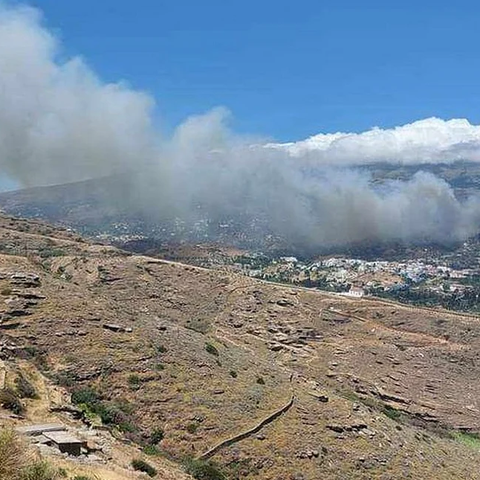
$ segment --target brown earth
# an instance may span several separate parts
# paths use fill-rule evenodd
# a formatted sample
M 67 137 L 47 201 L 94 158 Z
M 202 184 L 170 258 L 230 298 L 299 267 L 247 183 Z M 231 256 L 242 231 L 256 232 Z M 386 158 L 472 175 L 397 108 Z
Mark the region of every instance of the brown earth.
M 16 368 L 22 361 L 39 366 L 53 390 L 55 381 L 71 392 L 89 386 L 95 388 L 106 404 L 127 405 L 123 441 L 144 442 L 155 428 L 163 428 L 166 436 L 159 445 L 166 456 L 178 462 L 187 456 L 199 457 L 224 440 L 249 431 L 294 400 L 291 406 L 252 434 L 217 451 L 213 456 L 230 478 L 293 479 L 479 479 L 480 443 L 472 433 L 480 432 L 480 404 L 477 393 L 480 388 L 480 319 L 440 310 L 416 309 L 376 299 L 353 299 L 300 288 L 290 288 L 230 274 L 128 254 L 114 248 L 91 244 L 74 235 L 39 223 L 0 217 L 0 315 L 1 352 L 8 369 Z M 52 415 L 44 404 L 32 402 L 22 423 L 43 420 L 42 415 Z M 121 455 L 124 469 L 138 449 L 119 442 L 117 448 L 133 449 Z M 69 403 L 63 393 L 54 403 Z

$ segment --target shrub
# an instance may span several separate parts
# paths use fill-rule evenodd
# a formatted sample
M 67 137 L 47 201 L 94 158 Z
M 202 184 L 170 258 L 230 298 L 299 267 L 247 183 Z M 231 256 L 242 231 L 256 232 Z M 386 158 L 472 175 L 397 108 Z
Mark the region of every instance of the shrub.
M 382 413 L 392 420 L 398 421 L 401 417 L 402 416 L 401 412 L 392 407 L 385 405 L 382 410 Z
M 184 467 L 186 472 L 191 475 L 198 480 L 226 480 L 225 474 L 220 470 L 216 464 L 212 462 L 195 459 L 189 459 L 184 462 Z
M 164 430 L 161 428 L 157 428 L 152 431 L 152 432 L 150 436 L 150 444 L 153 445 L 157 445 L 163 440 L 164 436 Z
M 50 368 L 45 350 L 41 350 L 34 346 L 26 346 L 19 351 L 19 358 L 33 359 L 34 364 L 40 369 L 47 372 Z
M 160 454 L 160 451 L 156 445 L 146 445 L 143 449 L 143 453 L 150 456 L 155 456 Z
M 215 356 L 219 356 L 219 353 L 217 349 L 214 345 L 210 343 L 206 343 L 205 345 L 205 349 L 207 352 L 208 353 Z
M 35 357 L 40 354 L 39 350 L 34 346 L 25 346 L 24 349 L 25 353 L 30 357 L 32 358 Z
M 259 468 L 252 462 L 252 458 L 247 458 L 243 459 L 235 460 L 227 464 L 225 473 L 227 478 L 233 480 L 240 480 L 246 478 L 257 478 L 259 472 Z
M 189 423 L 186 427 L 187 432 L 191 433 L 192 434 L 196 433 L 196 432 L 198 429 L 198 424 L 196 423 Z
M 23 375 L 19 375 L 15 380 L 16 389 L 17 393 L 20 398 L 30 398 L 28 399 L 39 398 L 34 387 Z
M 72 387 L 75 383 L 75 379 L 74 375 L 70 372 L 66 371 L 62 372 L 57 373 L 53 376 L 53 380 L 60 386 L 65 387 Z
M 119 428 L 120 431 L 125 432 L 134 432 L 138 429 L 132 424 L 129 414 L 130 412 L 129 405 L 125 403 L 109 403 L 103 402 L 100 395 L 92 388 L 87 387 L 72 392 L 72 403 L 81 406 L 86 413 L 92 413 L 99 416 L 103 424 L 108 425 L 113 425 Z
M 0 430 L 0 479 L 21 480 L 21 472 L 26 466 L 28 459 L 25 454 L 25 446 L 16 434 L 11 430 Z
M 143 472 L 152 477 L 156 476 L 157 472 L 157 470 L 152 466 L 143 460 L 139 459 L 135 459 L 133 460 L 132 460 L 131 464 L 134 469 L 134 470 Z
M 13 390 L 7 388 L 0 391 L 0 404 L 5 408 L 17 415 L 20 415 L 24 413 L 24 407 L 16 394 Z
M 10 296 L 12 294 L 12 290 L 11 287 L 7 286 L 6 286 L 2 288 L 0 293 L 4 296 Z
M 167 348 L 166 347 L 162 345 L 157 345 L 159 346 L 156 346 L 157 353 L 165 353 L 167 352 Z
M 265 380 L 261 377 L 257 377 L 256 382 L 257 384 L 261 385 L 265 385 Z
M 459 442 L 471 448 L 478 449 L 480 448 L 480 438 L 479 434 L 470 432 L 457 431 L 459 432 L 453 432 L 452 437 Z
M 48 462 L 44 461 L 39 461 L 28 466 L 23 472 L 21 478 L 23 480 L 56 480 L 61 478 L 61 472 L 57 469 L 51 466 Z
M 89 387 L 78 389 L 73 392 L 71 396 L 71 402 L 77 405 L 83 404 L 92 407 L 100 401 L 100 397 L 98 393 L 93 389 Z
M 237 378 L 238 375 L 236 371 L 232 370 L 229 373 L 232 378 Z
M 133 387 L 137 387 L 140 385 L 141 381 L 140 377 L 138 375 L 134 374 L 133 374 L 128 377 L 128 383 Z
M 45 248 L 40 251 L 39 252 L 39 256 L 44 259 L 46 258 L 63 256 L 67 254 L 63 251 L 59 249 L 58 249 Z
M 105 425 L 114 425 L 118 427 L 121 431 L 126 432 L 134 432 L 136 429 L 131 422 L 129 417 L 118 405 L 112 404 L 99 403 L 95 407 L 94 412 L 98 414 Z

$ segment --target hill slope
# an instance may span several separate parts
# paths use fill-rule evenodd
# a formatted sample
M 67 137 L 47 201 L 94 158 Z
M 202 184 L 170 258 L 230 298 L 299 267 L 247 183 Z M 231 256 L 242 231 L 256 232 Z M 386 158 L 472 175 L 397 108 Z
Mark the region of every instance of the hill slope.
M 480 387 L 480 323 L 477 318 L 440 311 L 416 309 L 374 299 L 355 299 L 275 285 L 238 276 L 129 254 L 114 248 L 90 244 L 75 235 L 37 223 L 0 216 L 0 290 L 4 300 L 0 303 L 2 353 L 8 363 L 23 358 L 39 367 L 50 380 L 70 392 L 91 423 L 101 419 L 110 429 L 138 444 L 146 444 L 154 431 L 164 431 L 159 448 L 178 463 L 191 456 L 215 459 L 229 478 L 296 479 L 392 479 L 397 478 L 426 479 L 479 478 L 480 443 L 474 433 L 480 431 L 478 391 Z

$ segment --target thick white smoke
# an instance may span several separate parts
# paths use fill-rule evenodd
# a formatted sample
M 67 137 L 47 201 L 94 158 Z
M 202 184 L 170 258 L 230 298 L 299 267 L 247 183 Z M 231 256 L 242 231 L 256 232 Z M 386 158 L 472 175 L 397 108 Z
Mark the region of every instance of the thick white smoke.
M 480 203 L 475 199 L 459 202 L 446 182 L 431 175 L 419 173 L 408 182 L 392 182 L 374 188 L 368 177 L 350 167 L 366 163 L 390 161 L 404 163 L 447 162 L 461 159 L 479 161 L 480 128 L 464 120 L 428 119 L 391 130 L 374 129 L 366 133 L 321 135 L 293 144 L 268 144 L 236 136 L 225 126 L 226 110 L 220 109 L 185 120 L 170 139 L 161 140 L 152 120 L 154 103 L 151 97 L 121 84 L 103 84 L 81 59 L 58 60 L 59 42 L 42 25 L 40 12 L 31 8 L 8 8 L 3 5 L 0 9 L 0 174 L 24 186 L 42 185 L 73 181 L 133 171 L 130 191 L 121 190 L 125 208 L 142 205 L 152 215 L 178 215 L 195 220 L 199 206 L 211 217 L 226 218 L 247 213 L 252 217 L 261 216 L 270 230 L 283 235 L 300 245 L 325 246 L 375 240 L 425 241 L 449 241 L 463 239 L 478 232 L 480 222 Z
M 336 167 L 329 165 L 320 165 L 294 157 L 282 149 L 278 150 L 237 142 L 233 145 L 230 133 L 225 125 L 224 111 L 218 110 L 188 121 L 180 129 L 171 143 L 168 158 L 173 161 L 171 178 L 176 180 L 175 189 L 182 192 L 182 204 L 185 210 L 194 211 L 197 204 L 207 205 L 207 210 L 225 218 L 241 210 L 268 216 L 268 224 L 272 229 L 305 246 L 329 246 L 376 240 L 382 241 L 423 242 L 435 241 L 450 242 L 464 239 L 477 233 L 480 223 L 480 198 L 473 197 L 462 202 L 456 198 L 452 189 L 445 181 L 428 173 L 418 172 L 410 181 L 390 181 L 374 187 L 368 174 L 351 167 Z
M 136 92 L 121 84 L 103 84 L 80 58 L 74 58 L 62 63 L 56 61 L 59 45 L 55 38 L 41 26 L 41 17 L 38 11 L 28 7 L 18 8 L 0 7 L 0 165 L 2 172 L 25 185 L 56 183 L 109 174 L 133 165 L 139 161 L 147 161 L 152 155 L 153 139 L 150 118 L 153 101 L 145 94 Z

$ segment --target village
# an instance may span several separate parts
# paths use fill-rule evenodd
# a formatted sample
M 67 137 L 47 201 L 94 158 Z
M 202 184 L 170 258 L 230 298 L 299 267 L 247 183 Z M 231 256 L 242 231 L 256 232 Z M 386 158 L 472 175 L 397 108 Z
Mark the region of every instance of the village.
M 309 262 L 304 262 L 295 257 L 281 257 L 269 260 L 263 254 L 247 254 L 234 259 L 229 268 L 249 276 L 275 282 L 287 283 L 330 291 L 349 296 L 360 297 L 367 295 L 383 296 L 407 301 L 411 298 L 420 304 L 423 297 L 426 303 L 439 303 L 450 298 L 463 299 L 476 290 L 480 276 L 480 268 L 454 268 L 445 261 L 428 262 L 424 259 L 414 259 L 403 261 L 369 261 L 355 258 L 335 257 L 322 258 Z

